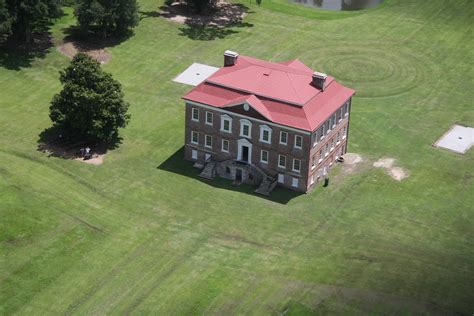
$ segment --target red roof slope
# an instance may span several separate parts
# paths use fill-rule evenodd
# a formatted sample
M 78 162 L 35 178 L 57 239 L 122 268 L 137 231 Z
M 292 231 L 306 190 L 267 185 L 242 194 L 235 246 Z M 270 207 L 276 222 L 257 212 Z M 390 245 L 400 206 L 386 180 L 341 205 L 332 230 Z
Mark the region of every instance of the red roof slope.
M 215 73 L 184 96 L 183 99 L 205 104 L 216 107 L 221 108 L 247 103 L 270 121 L 279 124 L 309 131 L 313 130 L 321 124 L 347 100 L 353 95 L 355 91 L 345 87 L 335 81 L 332 77 L 328 76 L 326 80 L 326 89 L 322 91 L 311 84 L 313 71 L 299 60 L 294 60 L 281 63 L 276 63 L 260 60 L 246 56 L 239 56 L 235 65 L 222 68 Z

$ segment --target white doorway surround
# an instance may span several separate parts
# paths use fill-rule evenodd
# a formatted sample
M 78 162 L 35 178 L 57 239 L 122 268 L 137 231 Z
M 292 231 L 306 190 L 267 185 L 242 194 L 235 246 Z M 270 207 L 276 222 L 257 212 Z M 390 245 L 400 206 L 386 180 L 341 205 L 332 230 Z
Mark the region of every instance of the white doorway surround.
M 238 142 L 238 151 L 237 160 L 242 161 L 244 161 L 250 164 L 251 164 L 252 150 L 252 143 L 250 142 L 246 139 L 240 139 L 236 142 Z

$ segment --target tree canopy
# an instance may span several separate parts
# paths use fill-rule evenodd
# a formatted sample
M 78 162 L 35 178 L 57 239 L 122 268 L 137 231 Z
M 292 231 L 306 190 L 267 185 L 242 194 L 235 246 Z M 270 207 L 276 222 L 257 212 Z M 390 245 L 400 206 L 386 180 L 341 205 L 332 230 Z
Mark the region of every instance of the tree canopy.
M 47 26 L 50 19 L 59 17 L 61 14 L 61 8 L 59 0 L 30 0 L 26 1 L 20 0 L 0 0 L 0 38 L 11 36 L 18 40 L 25 41 L 30 41 L 34 33 L 44 31 Z
M 79 28 L 84 31 L 95 33 L 105 38 L 111 35 L 115 36 L 119 36 L 124 34 L 131 28 L 135 27 L 139 23 L 138 6 L 136 0 L 78 0 L 74 12 L 77 19 Z
M 79 134 L 87 138 L 102 141 L 112 141 L 118 134 L 118 129 L 126 126 L 131 116 L 127 112 L 129 104 L 124 101 L 120 83 L 112 78 L 110 74 L 105 72 L 101 69 L 100 64 L 84 53 L 79 53 L 73 59 L 68 67 L 60 72 L 60 80 L 63 85 L 62 91 L 54 96 L 50 108 L 50 118 L 57 125 L 70 132 Z

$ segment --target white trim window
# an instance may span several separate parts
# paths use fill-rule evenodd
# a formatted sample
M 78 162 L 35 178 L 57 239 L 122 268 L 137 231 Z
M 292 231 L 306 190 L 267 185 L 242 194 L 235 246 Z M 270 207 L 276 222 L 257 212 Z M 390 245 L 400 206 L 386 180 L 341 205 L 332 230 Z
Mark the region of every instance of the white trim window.
M 260 142 L 271 144 L 271 137 L 272 129 L 266 125 L 260 125 Z
M 194 108 L 193 106 L 192 111 L 192 119 L 193 121 L 197 121 L 198 123 L 199 119 L 199 110 L 198 108 Z
M 343 131 L 342 139 L 345 139 L 347 135 L 347 126 L 344 126 Z
M 326 126 L 324 122 L 321 128 L 322 128 L 321 140 L 324 139 L 324 138 L 326 134 Z
M 221 128 L 220 130 L 224 132 L 231 133 L 232 129 L 232 118 L 229 116 L 225 114 L 223 115 L 221 115 Z
M 299 187 L 299 179 L 295 177 L 293 177 L 292 180 L 292 187 L 297 187 L 295 188 Z
M 208 111 L 206 111 L 206 124 L 209 125 L 213 125 L 213 113 Z
M 278 160 L 278 167 L 282 168 L 286 168 L 286 156 L 282 155 L 279 155 Z
M 336 136 L 336 144 L 337 146 L 340 142 L 340 137 L 341 131 L 338 131 L 337 135 Z
M 198 151 L 193 149 L 192 152 L 192 159 L 197 160 L 198 158 Z
M 210 148 L 212 148 L 212 136 L 210 135 L 205 135 L 205 147 Z
M 343 110 L 344 116 L 348 116 L 349 112 L 349 109 L 350 101 L 347 101 L 343 106 Z
M 319 153 L 319 159 L 318 163 L 321 163 L 323 159 L 323 150 L 321 149 Z
M 245 119 L 241 119 L 240 122 L 240 136 L 244 137 L 251 138 L 251 130 L 252 124 L 249 120 Z
M 325 157 L 328 156 L 329 152 L 329 143 L 328 141 L 325 145 Z
M 222 146 L 221 148 L 222 152 L 227 152 L 228 154 L 229 150 L 229 140 L 223 139 L 222 140 Z
M 295 172 L 300 173 L 301 169 L 301 160 L 297 159 L 293 159 L 293 170 L 292 168 L 293 172 Z
M 295 148 L 302 149 L 303 137 L 300 135 L 295 135 L 294 149 Z
M 284 174 L 278 174 L 278 183 L 284 183 L 284 178 L 285 178 Z
M 342 120 L 342 107 L 337 110 L 338 118 L 338 122 L 341 122 Z
M 330 119 L 325 122 L 326 124 L 326 134 L 329 134 L 331 131 Z
M 284 131 L 280 131 L 280 138 L 279 142 L 280 144 L 287 145 L 288 133 Z
M 264 150 L 261 150 L 261 155 L 260 162 L 267 164 L 268 164 L 268 155 L 269 155 L 268 151 Z
M 333 137 L 330 142 L 331 145 L 330 150 L 330 151 L 334 150 L 335 145 L 335 141 L 334 137 Z
M 191 143 L 194 144 L 198 144 L 199 142 L 199 133 L 195 131 L 191 131 Z
M 312 161 L 311 170 L 315 169 L 316 165 L 316 154 L 312 157 Z
M 334 113 L 332 118 L 333 122 L 333 128 L 336 126 L 337 122 L 337 117 L 336 113 Z

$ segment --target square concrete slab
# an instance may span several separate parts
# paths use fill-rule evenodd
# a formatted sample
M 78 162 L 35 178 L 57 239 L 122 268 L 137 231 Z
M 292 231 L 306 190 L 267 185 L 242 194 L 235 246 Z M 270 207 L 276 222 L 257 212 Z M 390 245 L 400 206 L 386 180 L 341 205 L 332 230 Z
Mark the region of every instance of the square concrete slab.
M 180 83 L 196 86 L 203 81 L 216 72 L 219 68 L 198 63 L 194 63 L 190 66 L 183 72 L 173 79 L 173 81 Z
M 447 149 L 455 152 L 463 154 L 469 150 L 474 144 L 474 128 L 468 127 L 463 126 L 455 124 L 434 144 L 434 146 Z

